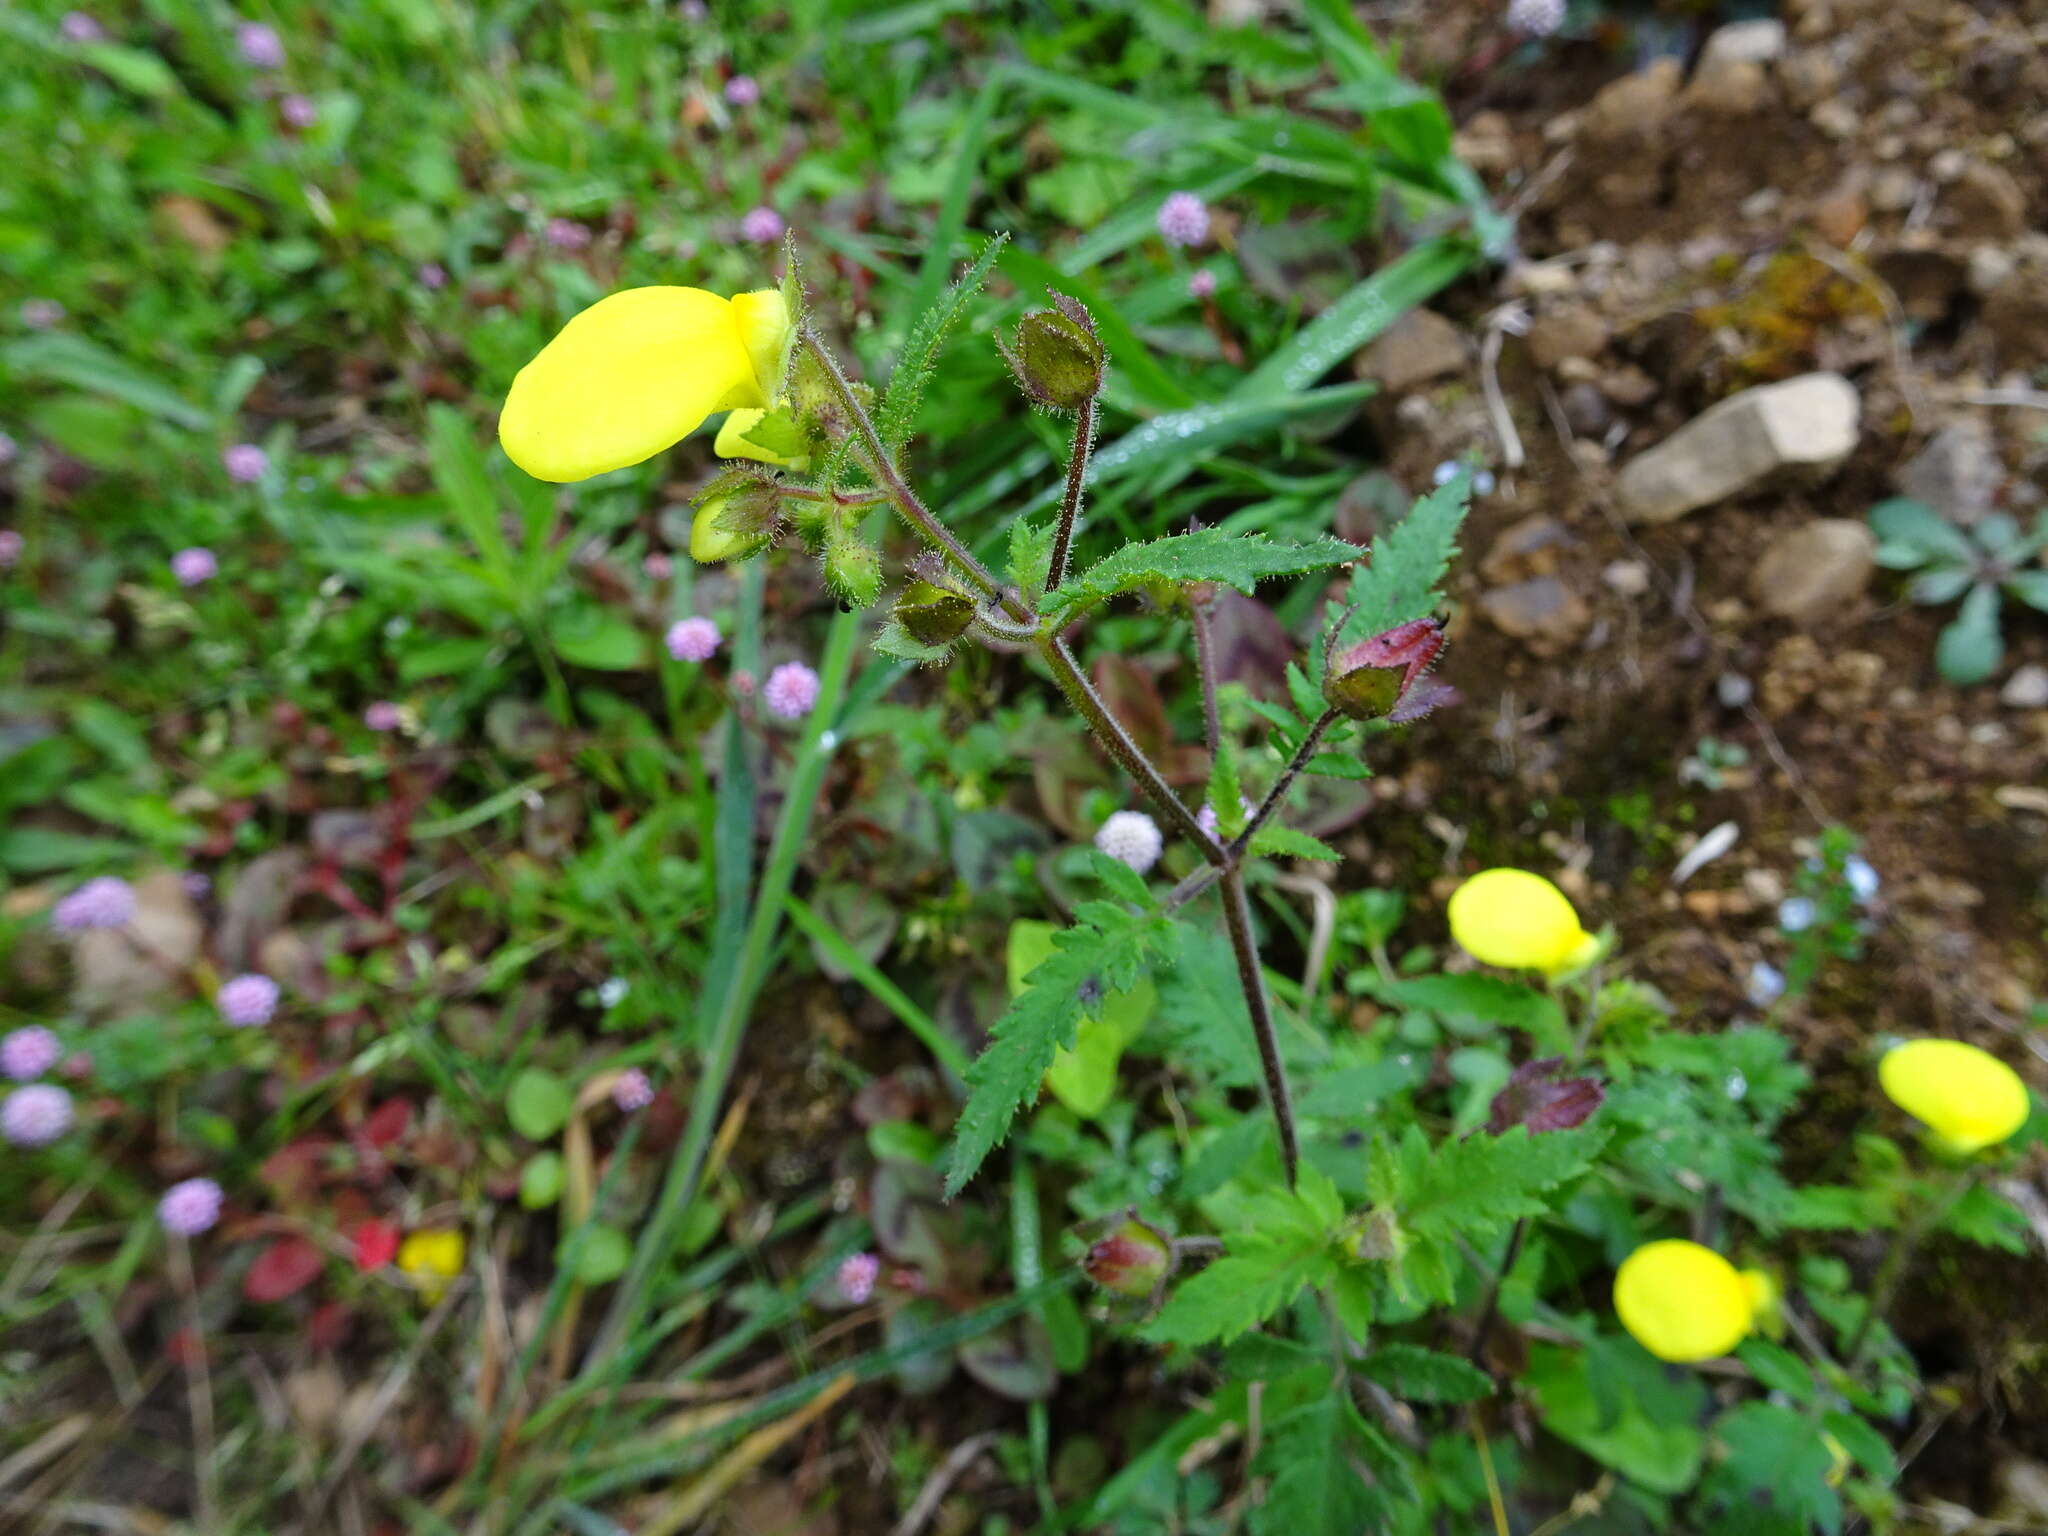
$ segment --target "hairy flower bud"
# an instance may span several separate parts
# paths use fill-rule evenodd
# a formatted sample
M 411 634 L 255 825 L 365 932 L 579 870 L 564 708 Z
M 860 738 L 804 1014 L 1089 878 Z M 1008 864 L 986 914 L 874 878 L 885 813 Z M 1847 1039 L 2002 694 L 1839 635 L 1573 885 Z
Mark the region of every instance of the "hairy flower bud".
M 1033 402 L 1056 410 L 1073 411 L 1094 398 L 1102 388 L 1107 355 L 1086 307 L 1065 294 L 1053 294 L 1054 309 L 1027 313 L 1020 321 L 1013 341 L 1003 347 L 1004 356 L 1023 391 Z
M 779 498 L 769 483 L 744 479 L 718 481 L 699 498 L 691 527 L 690 554 L 701 564 L 747 558 L 765 547 L 773 537 L 779 516 Z
M 1083 1261 L 1084 1270 L 1094 1283 L 1116 1294 L 1136 1298 L 1149 1298 L 1169 1273 L 1172 1263 L 1172 1248 L 1165 1236 L 1135 1216 L 1126 1218 L 1113 1232 L 1091 1244 Z
M 896 620 L 919 643 L 928 646 L 950 645 L 964 633 L 974 614 L 974 602 L 964 594 L 918 576 L 909 581 L 896 602 L 894 613 Z
M 1394 716 L 1441 651 L 1444 643 L 1441 628 L 1433 618 L 1409 621 L 1336 652 L 1325 656 L 1324 701 L 1350 719 L 1362 721 Z
M 827 534 L 822 567 L 827 583 L 842 603 L 854 607 L 866 607 L 877 598 L 881 585 L 881 569 L 879 556 L 874 548 L 852 530 L 840 529 Z

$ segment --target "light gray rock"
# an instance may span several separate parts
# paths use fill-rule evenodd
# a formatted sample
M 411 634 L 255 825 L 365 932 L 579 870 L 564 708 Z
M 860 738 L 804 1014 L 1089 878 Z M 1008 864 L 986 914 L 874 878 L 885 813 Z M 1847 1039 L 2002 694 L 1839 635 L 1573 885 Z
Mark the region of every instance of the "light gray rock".
M 1874 569 L 1875 536 L 1862 521 L 1848 519 L 1817 519 L 1795 528 L 1772 542 L 1751 572 L 1751 595 L 1765 611 L 1803 625 L 1833 614 L 1862 593 Z
M 1787 35 L 1784 23 L 1776 19 L 1759 19 L 1723 25 L 1710 35 L 1702 50 L 1696 72 L 1702 76 L 1719 67 L 1733 63 L 1770 64 L 1783 56 L 1787 48 Z
M 1359 355 L 1355 370 L 1360 377 L 1375 380 L 1391 393 L 1406 393 L 1463 370 L 1467 363 L 1465 335 L 1457 325 L 1427 309 L 1414 309 L 1398 321 Z
M 1694 510 L 1749 493 L 1781 477 L 1824 478 L 1840 466 L 1856 446 L 1861 404 L 1855 388 L 1842 376 L 1824 371 L 1746 390 L 1713 407 L 1661 443 L 1638 456 L 1621 470 L 1617 485 L 1625 518 L 1635 524 L 1670 522 Z
M 1491 589 L 1481 595 L 1478 606 L 1487 619 L 1503 633 L 1525 642 L 1536 655 L 1556 655 L 1583 635 L 1591 621 L 1591 612 L 1584 599 L 1551 574 Z
M 2048 709 L 2048 668 L 2034 662 L 2017 667 L 2007 680 L 2000 693 L 2001 703 L 2015 709 Z
M 1922 502 L 1963 527 L 1975 524 L 1991 509 L 2006 472 L 1987 427 L 1975 420 L 1965 419 L 1954 422 L 1936 434 L 1898 474 L 1895 482 L 1901 494 Z

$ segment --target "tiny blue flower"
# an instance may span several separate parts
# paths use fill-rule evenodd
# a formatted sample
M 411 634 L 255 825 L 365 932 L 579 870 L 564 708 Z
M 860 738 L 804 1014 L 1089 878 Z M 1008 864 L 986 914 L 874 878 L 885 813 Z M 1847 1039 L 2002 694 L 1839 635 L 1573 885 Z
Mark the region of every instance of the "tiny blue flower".
M 1786 898 L 1778 908 L 1779 927 L 1786 933 L 1800 933 L 1813 925 L 1817 915 L 1815 904 L 1811 899 L 1801 896 Z
M 1859 904 L 1868 905 L 1875 899 L 1881 883 L 1879 875 L 1869 863 L 1859 855 L 1850 855 L 1845 861 L 1843 868 L 1844 878 Z
M 1786 988 L 1786 981 L 1782 972 L 1766 961 L 1758 960 L 1753 965 L 1748 975 L 1746 990 L 1749 1002 L 1756 1008 L 1767 1008 L 1782 996 Z
M 629 990 L 629 982 L 623 977 L 613 976 L 604 981 L 596 991 L 600 1003 L 607 1009 L 614 1007 L 625 998 Z

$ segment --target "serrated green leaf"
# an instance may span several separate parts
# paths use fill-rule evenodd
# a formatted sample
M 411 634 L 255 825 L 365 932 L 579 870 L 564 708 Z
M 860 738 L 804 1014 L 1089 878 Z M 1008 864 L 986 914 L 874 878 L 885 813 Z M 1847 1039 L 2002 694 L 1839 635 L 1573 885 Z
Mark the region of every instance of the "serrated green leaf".
M 1414 1345 L 1394 1344 L 1375 1351 L 1358 1364 L 1359 1371 L 1403 1398 L 1428 1402 L 1463 1403 L 1486 1397 L 1495 1389 L 1492 1380 L 1485 1372 L 1461 1358 Z
M 1739 1406 L 1717 1419 L 1713 1430 L 1727 1453 L 1703 1481 L 1700 1497 L 1710 1509 L 1741 1520 L 1743 1530 L 1778 1529 L 1763 1522 L 1767 1510 L 1786 1517 L 1785 1529 L 1806 1531 L 1816 1527 L 1830 1536 L 1840 1529 L 1840 1502 L 1830 1482 L 1835 1460 L 1823 1440 L 1820 1426 L 1799 1413 L 1771 1403 L 1751 1402 Z
M 1008 238 L 1001 233 L 989 240 L 961 278 L 915 321 L 875 416 L 876 428 L 891 450 L 900 449 L 911 435 L 940 347 L 969 302 L 979 293 Z
M 1249 846 L 1252 853 L 1274 857 L 1287 857 L 1336 862 L 1341 861 L 1342 855 L 1319 839 L 1293 828 L 1267 823 L 1253 838 Z
M 1483 973 L 1470 972 L 1457 974 L 1434 974 L 1399 981 L 1385 988 L 1388 1000 L 1404 1007 L 1425 1009 L 1447 1020 L 1468 1020 L 1526 1031 L 1543 1050 L 1560 1051 L 1569 1049 L 1569 1034 L 1562 1008 L 1550 993 Z
M 1372 541 L 1370 560 L 1355 567 L 1347 595 L 1350 611 L 1342 620 L 1337 643 L 1342 646 L 1433 613 L 1440 603 L 1439 588 L 1458 550 L 1458 534 L 1468 509 L 1470 477 L 1462 474 L 1415 503 L 1405 518 Z M 1319 671 L 1320 656 L 1313 658 Z
M 1370 1444 L 1376 1434 L 1361 1418 L 1346 1391 L 1331 1386 L 1303 1406 L 1274 1420 L 1256 1466 L 1271 1479 L 1265 1501 L 1256 1512 L 1252 1526 L 1255 1536 L 1352 1536 L 1386 1529 L 1391 1489 L 1383 1490 L 1365 1481 L 1362 1465 L 1380 1458 L 1381 1446 Z
M 1206 804 L 1215 815 L 1217 832 L 1227 841 L 1242 832 L 1246 819 L 1234 747 L 1227 737 L 1218 743 L 1206 792 Z
M 1816 1390 L 1812 1373 L 1796 1354 L 1766 1339 L 1753 1337 L 1742 1342 L 1736 1354 L 1762 1386 L 1803 1403 L 1812 1401 Z
M 907 632 L 894 618 L 885 621 L 871 642 L 873 649 L 879 654 L 928 666 L 941 665 L 951 658 L 952 647 L 925 645 Z
M 1041 614 L 1066 618 L 1094 603 L 1154 581 L 1174 583 L 1205 582 L 1225 584 L 1248 596 L 1261 579 L 1322 569 L 1356 558 L 1357 547 L 1329 536 L 1301 544 L 1276 541 L 1259 534 L 1236 534 L 1217 527 L 1128 545 L 1045 596 L 1039 604 Z
M 1134 915 L 1109 902 L 1087 902 L 1076 908 L 1077 925 L 1054 936 L 1054 953 L 1030 972 L 1029 985 L 992 1028 L 990 1043 L 967 1070 L 969 1098 L 956 1123 L 946 1188 L 948 1198 L 960 1190 L 993 1148 L 1004 1140 L 1016 1111 L 1035 1098 L 1045 1074 L 1060 1048 L 1072 1049 L 1082 1019 L 1100 1014 L 1108 994 L 1133 988 L 1145 972 L 1147 960 L 1164 942 L 1171 929 L 1165 919 L 1152 914 Z
M 1036 522 L 1021 516 L 1013 522 L 1009 544 L 1008 572 L 1011 582 L 1034 605 L 1043 591 L 1048 575 L 1052 548 L 1057 535 L 1057 522 L 1053 518 Z
M 1290 1234 L 1273 1237 L 1255 1233 L 1229 1238 L 1230 1252 L 1197 1275 L 1180 1282 L 1165 1307 L 1142 1331 L 1151 1341 L 1192 1346 L 1232 1340 L 1261 1323 L 1289 1304 L 1305 1285 L 1326 1283 L 1336 1267 L 1325 1243 Z
M 1868 1474 L 1887 1484 L 1896 1481 L 1900 1471 L 1892 1447 L 1881 1432 L 1859 1415 L 1839 1410 L 1823 1414 L 1822 1426 Z
M 1338 753 L 1318 753 L 1304 764 L 1303 771 L 1318 776 L 1353 781 L 1365 781 L 1374 777 L 1373 770 L 1361 760 Z

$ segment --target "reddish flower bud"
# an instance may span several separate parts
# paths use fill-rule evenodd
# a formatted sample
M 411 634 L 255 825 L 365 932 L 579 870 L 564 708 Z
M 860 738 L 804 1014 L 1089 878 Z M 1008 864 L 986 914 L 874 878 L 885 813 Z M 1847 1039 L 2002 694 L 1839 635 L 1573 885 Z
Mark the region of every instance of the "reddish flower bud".
M 1137 1298 L 1151 1297 L 1172 1267 L 1172 1247 L 1163 1234 L 1135 1217 L 1127 1217 L 1113 1232 L 1091 1245 L 1082 1263 L 1085 1271 L 1093 1282 L 1116 1294 Z
M 1441 628 L 1433 618 L 1413 620 L 1353 644 L 1340 653 L 1334 651 L 1326 657 L 1324 695 L 1327 703 L 1354 721 L 1388 717 L 1411 719 L 1444 701 L 1441 697 L 1417 698 L 1420 709 L 1403 711 L 1410 695 L 1439 654 L 1444 644 Z
M 1604 1101 L 1604 1090 L 1597 1080 L 1587 1077 L 1562 1077 L 1567 1065 L 1562 1057 L 1531 1060 L 1515 1070 L 1502 1090 L 1492 1099 L 1488 1130 L 1499 1135 L 1516 1125 L 1526 1125 L 1532 1135 L 1577 1127 L 1589 1119 Z

